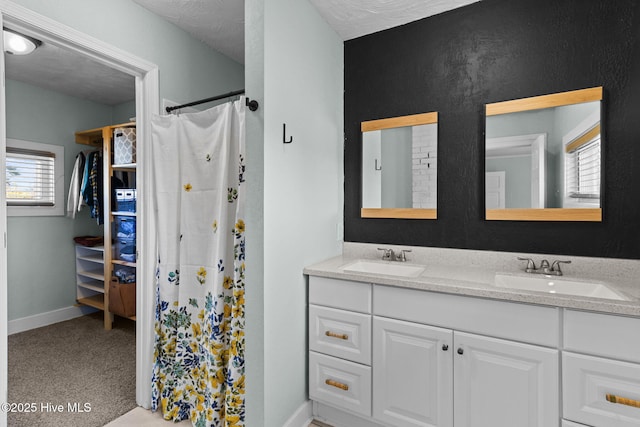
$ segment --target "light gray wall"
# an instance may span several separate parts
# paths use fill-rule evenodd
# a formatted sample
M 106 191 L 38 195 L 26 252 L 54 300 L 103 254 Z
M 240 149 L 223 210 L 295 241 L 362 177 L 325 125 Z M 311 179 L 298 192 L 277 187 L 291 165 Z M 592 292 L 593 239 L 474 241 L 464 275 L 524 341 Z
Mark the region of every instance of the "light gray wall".
M 556 126 L 556 132 L 561 138 L 573 129 L 590 115 L 600 110 L 601 102 L 596 100 L 595 102 L 591 102 L 566 106 L 556 109 L 556 118 L 555 122 Z
M 505 171 L 505 208 L 531 208 L 531 156 L 522 156 L 518 157 L 494 158 L 487 159 L 485 164 L 486 172 L 490 172 Z
M 117 105 L 112 108 L 112 119 L 111 124 L 117 124 L 126 123 L 131 121 L 130 119 L 136 117 L 136 111 L 135 100 Z
M 343 203 L 343 42 L 306 0 L 273 0 L 269 2 L 246 0 L 246 13 L 251 19 L 245 30 L 247 56 L 256 54 L 247 65 L 247 86 L 258 90 L 264 87 L 263 116 L 251 116 L 248 131 L 248 168 L 255 168 L 254 179 L 263 179 L 262 194 L 256 194 L 257 186 L 250 190 L 248 210 L 251 214 L 247 229 L 263 227 L 248 234 L 247 247 L 248 271 L 263 269 L 263 280 L 250 273 L 255 281 L 247 280 L 248 310 L 262 304 L 263 319 L 257 319 L 255 314 L 247 314 L 247 350 L 263 348 L 263 354 L 249 354 L 247 369 L 247 404 L 250 412 L 246 424 L 252 426 L 281 427 L 287 420 L 307 399 L 307 284 L 302 272 L 305 266 L 340 253 Z M 282 123 L 287 125 L 287 136 L 293 136 L 292 144 L 282 144 Z M 262 399 L 264 404 L 253 406 L 257 399 Z
M 11 320 L 75 305 L 75 259 L 73 237 L 77 235 L 101 235 L 102 230 L 84 209 L 75 220 L 61 216 L 39 217 L 8 217 L 8 318 Z M 71 97 L 15 81 L 6 80 L 7 137 L 16 139 L 65 146 L 65 207 L 73 164 L 77 153 L 91 147 L 75 144 L 74 135 L 75 130 L 95 128 L 110 123 L 112 112 L 111 107 Z
M 246 335 L 246 426 L 267 426 L 264 422 L 265 412 L 265 338 L 266 330 L 264 322 L 265 312 L 270 312 L 270 308 L 264 306 L 265 293 L 264 268 L 265 257 L 264 188 L 265 167 L 264 162 L 265 143 L 264 134 L 264 113 L 266 106 L 264 100 L 265 79 L 264 48 L 264 0 L 245 0 L 245 64 L 246 68 L 245 85 L 248 94 L 261 103 L 260 108 L 255 112 L 246 114 L 247 181 L 246 232 L 246 244 L 247 262 L 249 266 L 246 271 L 246 326 L 245 331 Z
M 412 128 L 408 126 L 404 127 L 387 129 L 382 130 L 382 183 L 382 208 L 410 208 L 413 206 L 412 191 Z

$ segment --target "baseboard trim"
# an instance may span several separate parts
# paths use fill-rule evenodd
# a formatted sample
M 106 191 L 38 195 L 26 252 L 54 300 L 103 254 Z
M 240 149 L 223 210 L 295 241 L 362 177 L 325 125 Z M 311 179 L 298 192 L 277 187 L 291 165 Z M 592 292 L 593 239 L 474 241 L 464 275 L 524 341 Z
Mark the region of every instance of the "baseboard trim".
M 12 320 L 8 322 L 8 335 L 10 335 L 49 325 L 79 317 L 98 311 L 94 308 L 85 306 L 72 306 L 60 309 L 34 315 Z
M 369 419 L 364 418 L 339 409 L 328 406 L 318 402 L 313 402 L 313 417 L 317 420 L 335 427 L 385 427 L 381 424 L 376 423 Z
M 308 400 L 300 406 L 295 412 L 285 423 L 282 427 L 307 427 L 313 419 L 313 408 L 312 401 Z

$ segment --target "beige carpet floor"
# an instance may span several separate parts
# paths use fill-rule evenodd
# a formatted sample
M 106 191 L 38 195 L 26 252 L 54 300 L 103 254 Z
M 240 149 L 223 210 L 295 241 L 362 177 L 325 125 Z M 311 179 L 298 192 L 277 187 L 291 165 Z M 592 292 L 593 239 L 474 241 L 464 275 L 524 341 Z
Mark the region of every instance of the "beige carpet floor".
M 8 413 L 8 423 L 9 427 L 101 427 L 135 407 L 135 322 L 117 317 L 113 328 L 110 332 L 103 329 L 102 312 L 9 336 L 9 402 L 23 404 L 22 409 L 34 412 Z

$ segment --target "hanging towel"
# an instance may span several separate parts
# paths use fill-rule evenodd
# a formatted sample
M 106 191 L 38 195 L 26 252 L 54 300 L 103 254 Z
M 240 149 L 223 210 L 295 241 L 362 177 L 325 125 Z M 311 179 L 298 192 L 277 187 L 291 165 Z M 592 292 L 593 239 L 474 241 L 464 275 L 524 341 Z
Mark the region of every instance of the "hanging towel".
M 80 198 L 81 200 L 80 190 L 82 183 L 85 160 L 85 155 L 81 151 L 76 157 L 72 173 L 68 196 L 67 207 L 67 216 L 73 219 L 79 210 Z

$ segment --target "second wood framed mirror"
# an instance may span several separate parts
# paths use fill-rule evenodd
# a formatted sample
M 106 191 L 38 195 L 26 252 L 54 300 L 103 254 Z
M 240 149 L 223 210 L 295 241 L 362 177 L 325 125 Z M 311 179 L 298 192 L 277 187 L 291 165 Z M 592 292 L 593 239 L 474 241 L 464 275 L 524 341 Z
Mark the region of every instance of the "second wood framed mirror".
M 601 117 L 603 93 L 602 86 L 585 89 L 489 104 L 486 105 L 485 150 L 485 219 L 490 220 L 556 221 L 602 221 L 601 196 L 601 181 L 603 166 L 601 162 L 602 130 Z

